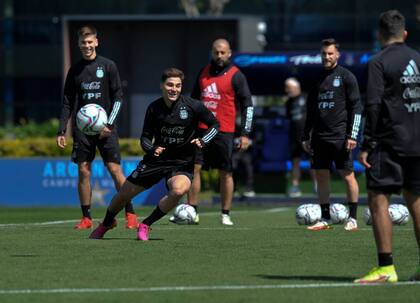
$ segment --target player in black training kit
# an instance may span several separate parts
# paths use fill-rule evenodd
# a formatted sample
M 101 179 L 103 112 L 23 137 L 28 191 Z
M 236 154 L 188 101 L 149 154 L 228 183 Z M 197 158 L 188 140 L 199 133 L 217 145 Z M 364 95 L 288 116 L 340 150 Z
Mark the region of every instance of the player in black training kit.
M 392 224 L 388 211 L 391 194 L 398 193 L 402 190 L 414 222 L 414 229 L 418 245 L 420 249 L 420 74 L 419 70 L 420 62 L 420 56 L 418 51 L 408 47 L 404 42 L 407 36 L 404 16 L 395 9 L 381 14 L 379 22 L 379 40 L 383 48 L 380 52 L 371 58 L 368 64 L 368 78 L 366 111 L 366 122 L 362 147 L 359 156 L 360 161 L 366 168 L 369 207 L 372 215 L 372 222 L 378 257 L 378 266 L 362 278 L 355 280 L 356 283 L 398 282 L 398 277 L 393 264 L 392 249 Z M 420 282 L 420 263 L 411 279 Z
M 162 97 L 151 103 L 146 111 L 144 126 L 140 141 L 142 147 L 146 153 L 143 159 L 127 179 L 122 188 L 113 198 L 102 223 L 90 235 L 90 239 L 101 239 L 107 231 L 113 227 L 115 217 L 125 204 L 142 191 L 159 182 L 162 178 L 166 178 L 166 183 L 169 191 L 167 195 L 162 198 L 153 212 L 139 225 L 137 236 L 139 240 L 145 241 L 149 239 L 150 225 L 164 216 L 177 205 L 182 196 L 190 190 L 194 169 L 195 147 L 201 148 L 208 144 L 218 132 L 219 124 L 213 114 L 200 102 L 191 98 L 181 95 L 182 83 L 184 76 L 182 72 L 174 68 L 169 68 L 163 72 L 161 82 Z M 197 132 L 199 122 L 205 123 L 208 128 L 200 139 Z
M 357 140 L 361 119 L 362 108 L 359 90 L 356 78 L 350 71 L 338 65 L 339 52 L 337 42 L 333 39 L 322 40 L 321 56 L 324 70 L 317 85 L 308 95 L 308 113 L 305 125 L 302 145 L 306 151 L 312 153 L 311 166 L 315 171 L 318 188 L 318 194 L 322 215 L 322 220 L 307 228 L 314 231 L 329 229 L 331 225 L 329 209 L 330 185 L 330 170 L 334 161 L 336 168 L 344 179 L 345 183 L 350 214 L 344 228 L 349 231 L 357 230 L 357 207 L 359 188 L 353 170 L 352 150 L 357 146 Z
M 106 58 L 97 55 L 96 49 L 98 45 L 97 32 L 93 26 L 84 26 L 78 30 L 78 44 L 83 58 L 71 67 L 67 75 L 65 83 L 63 103 L 58 134 L 56 139 L 58 147 L 65 148 L 66 144 L 66 128 L 71 115 L 75 115 L 82 106 L 91 103 L 100 104 L 108 114 L 108 124 L 99 135 L 92 136 L 83 134 L 75 125 L 75 119 L 72 120 L 72 133 L 74 141 L 72 155 L 72 159 L 78 166 L 78 190 L 83 216 L 80 222 L 74 227 L 78 229 L 85 229 L 93 227 L 90 211 L 91 205 L 91 185 L 90 181 L 91 171 L 91 162 L 95 159 L 96 148 L 98 148 L 105 164 L 113 179 L 118 192 L 125 180 L 120 164 L 121 159 L 119 149 L 118 136 L 115 126 L 116 119 L 120 111 L 122 102 L 122 92 L 119 74 L 114 62 Z M 126 204 L 126 228 L 137 228 L 137 220 L 131 201 Z

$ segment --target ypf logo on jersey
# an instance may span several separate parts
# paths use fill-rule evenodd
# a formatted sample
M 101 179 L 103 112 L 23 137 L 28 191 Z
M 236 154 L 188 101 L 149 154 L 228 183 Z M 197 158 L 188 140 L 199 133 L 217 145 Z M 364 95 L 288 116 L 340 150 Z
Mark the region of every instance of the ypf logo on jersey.
M 103 78 L 104 76 L 104 72 L 103 67 L 99 66 L 98 68 L 97 66 L 96 74 L 97 78 Z
M 403 73 L 403 75 L 400 79 L 400 83 L 404 84 L 419 83 L 420 83 L 420 74 L 417 66 L 414 60 L 410 60 Z
M 180 110 L 179 114 L 180 118 L 180 119 L 184 120 L 188 118 L 188 113 L 185 107 L 181 107 Z

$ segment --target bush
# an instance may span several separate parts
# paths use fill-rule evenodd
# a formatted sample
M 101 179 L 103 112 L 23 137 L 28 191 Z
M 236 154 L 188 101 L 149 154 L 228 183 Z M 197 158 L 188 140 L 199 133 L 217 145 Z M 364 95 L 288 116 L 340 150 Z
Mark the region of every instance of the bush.
M 54 138 L 37 138 L 15 139 L 0 139 L 0 157 L 33 157 L 37 156 L 46 157 L 61 157 L 66 156 L 70 157 L 72 150 L 72 145 L 73 143 L 71 138 L 68 139 L 66 149 L 61 149 L 57 147 L 54 134 Z M 122 156 L 139 156 L 144 154 L 139 145 L 139 139 L 129 139 L 125 138 L 120 140 L 121 152 Z
M 40 137 L 42 138 L 47 137 L 55 137 L 59 126 L 59 119 L 51 119 L 45 122 L 41 123 L 37 123 L 31 120 L 27 121 L 22 119 L 18 125 L 2 127 L 0 129 L 0 139 L 18 139 Z

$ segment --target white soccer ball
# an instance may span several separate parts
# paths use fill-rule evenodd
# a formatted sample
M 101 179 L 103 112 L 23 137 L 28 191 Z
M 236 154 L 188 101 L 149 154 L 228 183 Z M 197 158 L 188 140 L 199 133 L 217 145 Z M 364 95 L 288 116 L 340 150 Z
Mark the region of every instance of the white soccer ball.
M 176 208 L 174 212 L 175 221 L 179 224 L 193 224 L 196 216 L 197 215 L 195 209 L 191 205 L 187 204 L 181 204 L 176 207 Z
M 363 212 L 363 217 L 364 221 L 366 224 L 367 225 L 372 225 L 372 220 L 371 213 L 369 207 L 366 207 Z
M 296 210 L 296 220 L 299 225 L 308 225 L 313 224 L 319 220 L 321 219 L 321 209 L 319 205 L 320 204 L 301 204 Z
M 330 213 L 331 219 L 333 224 L 341 224 L 345 222 L 348 218 L 349 217 L 349 213 L 347 207 L 342 204 L 338 203 L 335 203 L 330 205 Z
M 107 123 L 108 121 L 107 113 L 100 105 L 91 103 L 84 106 L 79 110 L 76 116 L 76 124 L 78 128 L 82 132 L 87 135 L 96 135 L 100 133 Z
M 391 218 L 393 224 L 398 225 L 404 225 L 408 223 L 409 219 L 409 212 L 406 206 L 402 204 L 391 204 L 389 207 L 389 214 Z

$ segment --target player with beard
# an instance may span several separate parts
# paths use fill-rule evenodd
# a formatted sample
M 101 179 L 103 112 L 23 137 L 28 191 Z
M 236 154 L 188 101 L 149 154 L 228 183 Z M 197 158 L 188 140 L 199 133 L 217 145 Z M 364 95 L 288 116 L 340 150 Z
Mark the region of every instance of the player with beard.
M 353 167 L 352 151 L 357 145 L 357 140 L 361 119 L 362 105 L 357 81 L 354 75 L 348 70 L 337 64 L 340 56 L 338 43 L 333 39 L 326 39 L 322 41 L 321 56 L 324 69 L 315 87 L 309 92 L 307 103 L 308 108 L 302 143 L 304 150 L 312 154 L 311 167 L 315 172 L 319 201 L 321 207 L 322 219 L 307 229 L 315 231 L 331 228 L 331 220 L 329 210 L 330 186 L 330 172 L 333 163 L 344 180 L 345 184 L 350 215 L 345 225 L 345 230 L 352 231 L 357 230 L 357 210 L 359 190 L 357 181 L 354 174 Z
M 392 223 L 388 211 L 391 195 L 402 192 L 413 219 L 413 224 L 418 247 L 420 248 L 420 103 L 420 56 L 417 50 L 408 47 L 405 43 L 407 35 L 404 16 L 396 10 L 390 10 L 381 14 L 379 21 L 379 40 L 383 49 L 371 58 L 368 64 L 367 102 L 365 106 L 366 118 L 363 142 L 359 159 L 366 169 L 368 196 L 368 202 L 372 217 L 372 224 L 377 251 L 378 265 L 366 275 L 355 281 L 355 283 L 398 282 L 398 277 L 393 264 L 392 245 Z M 420 262 L 411 280 L 420 282 Z
M 197 211 L 201 186 L 201 169 L 215 168 L 219 170 L 221 203 L 221 224 L 229 226 L 233 225 L 230 215 L 234 188 L 234 184 L 232 172 L 232 158 L 236 117 L 236 107 L 241 111 L 241 128 L 237 148 L 241 151 L 247 150 L 249 146 L 249 135 L 251 131 L 253 115 L 253 109 L 250 91 L 245 76 L 237 67 L 230 62 L 231 50 L 229 42 L 224 39 L 217 39 L 212 43 L 212 61 L 200 71 L 191 96 L 196 99 L 200 99 L 203 103 L 214 115 L 220 123 L 220 131 L 205 150 L 197 150 L 194 171 L 194 178 L 188 197 L 188 204 L 192 205 Z M 200 124 L 200 132 L 206 132 L 206 125 Z M 195 223 L 199 222 L 198 214 L 195 219 Z
M 114 227 L 115 217 L 127 202 L 143 191 L 149 188 L 165 177 L 169 192 L 161 200 L 153 212 L 139 224 L 137 238 L 142 241 L 148 241 L 150 226 L 165 215 L 178 204 L 183 195 L 189 191 L 193 175 L 195 148 L 202 148 L 208 144 L 218 132 L 219 124 L 211 112 L 200 102 L 191 98 L 181 95 L 182 85 L 184 78 L 183 72 L 175 68 L 168 68 L 162 74 L 160 87 L 162 92 L 162 97 L 151 103 L 146 112 L 142 134 L 140 140 L 142 148 L 146 153 L 143 159 L 127 179 L 121 189 L 113 198 L 107 210 L 104 220 L 90 235 L 90 239 L 102 239 L 105 233 Z M 200 121 L 209 127 L 202 135 L 198 137 L 197 130 Z

